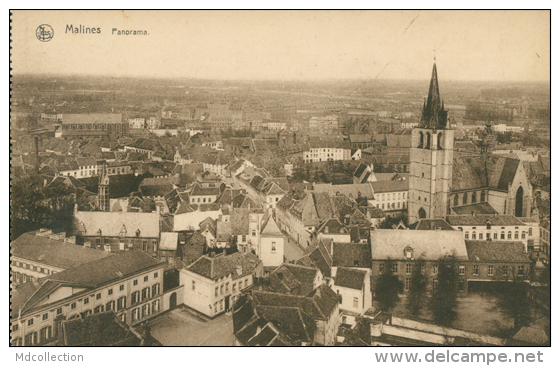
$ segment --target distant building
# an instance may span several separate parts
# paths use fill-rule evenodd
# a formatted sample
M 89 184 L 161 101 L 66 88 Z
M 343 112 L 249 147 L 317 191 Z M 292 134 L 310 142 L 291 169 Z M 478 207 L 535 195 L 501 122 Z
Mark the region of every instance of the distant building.
M 109 139 L 113 140 L 127 135 L 129 126 L 128 123 L 124 122 L 121 114 L 63 114 L 61 133 L 61 137 L 66 138 L 82 138 L 89 139 L 94 138 Z

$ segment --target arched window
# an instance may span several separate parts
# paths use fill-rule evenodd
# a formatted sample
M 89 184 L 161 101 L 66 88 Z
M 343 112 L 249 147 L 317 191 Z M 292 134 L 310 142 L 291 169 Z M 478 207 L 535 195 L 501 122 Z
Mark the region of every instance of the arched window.
M 419 132 L 419 134 L 420 142 L 418 147 L 421 148 L 425 147 L 423 146 L 424 144 L 424 136 L 422 132 Z
M 529 228 L 528 231 L 528 235 L 531 236 L 533 235 L 532 231 L 534 230 L 531 228 Z
M 520 232 L 516 231 L 514 233 L 514 239 L 519 239 L 519 233 Z
M 472 235 L 472 239 L 475 240 L 476 240 L 476 231 L 473 231 Z
M 420 219 L 426 218 L 426 213 L 424 209 L 425 208 L 420 208 L 418 212 L 418 215 Z
M 473 204 L 477 202 L 477 199 L 476 192 L 473 192 L 472 194 L 472 198 L 471 203 L 473 203 Z
M 431 142 L 430 137 L 431 137 L 429 132 L 426 132 L 426 144 L 425 148 L 428 149 L 432 148 L 431 147 Z
M 510 231 L 508 231 L 507 239 L 508 237 L 508 239 L 512 239 L 512 232 Z
M 505 232 L 503 231 L 501 231 L 500 239 L 501 237 L 501 239 L 505 239 Z
M 468 198 L 467 193 L 464 193 L 463 198 L 463 205 L 466 205 L 468 201 Z
M 485 202 L 485 193 L 486 192 L 482 191 L 480 197 L 480 202 Z
M 465 231 L 465 239 L 469 239 L 469 231 Z
M 455 195 L 454 198 L 454 206 L 458 206 L 459 199 L 458 195 Z
M 437 136 L 437 149 L 441 150 L 442 148 L 443 150 L 442 145 L 442 133 L 439 133 Z
M 522 231 L 521 236 L 522 239 L 525 239 L 526 237 L 526 232 L 524 231 Z

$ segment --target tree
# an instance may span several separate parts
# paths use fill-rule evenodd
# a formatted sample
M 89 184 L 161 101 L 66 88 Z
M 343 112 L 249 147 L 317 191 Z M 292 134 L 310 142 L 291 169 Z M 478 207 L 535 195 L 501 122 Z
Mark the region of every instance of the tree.
M 428 280 L 425 274 L 425 260 L 417 260 L 413 265 L 413 270 L 411 280 L 409 293 L 408 294 L 406 307 L 410 312 L 413 316 L 419 316 L 421 310 L 425 305 L 426 291 Z
M 432 296 L 429 307 L 435 322 L 440 325 L 449 326 L 456 320 L 457 316 L 458 277 L 456 259 L 454 255 L 450 256 L 442 257 L 438 262 L 437 286 L 432 292 Z
M 399 294 L 403 292 L 404 285 L 392 271 L 393 266 L 399 264 L 390 260 L 385 263 L 385 265 L 383 273 L 379 275 L 375 292 L 375 298 L 378 302 L 379 306 L 382 311 L 389 311 L 400 301 Z
M 529 285 L 521 280 L 518 280 L 514 272 L 514 278 L 513 282 L 504 282 L 497 293 L 497 308 L 502 311 L 502 315 L 513 320 L 514 324 L 513 331 L 514 333 L 531 322 L 531 300 L 529 297 Z M 515 268 L 509 269 L 514 270 Z
M 229 244 L 227 248 L 226 249 L 226 255 L 228 255 L 238 252 L 237 240 L 237 236 L 236 235 L 232 235 L 229 240 Z

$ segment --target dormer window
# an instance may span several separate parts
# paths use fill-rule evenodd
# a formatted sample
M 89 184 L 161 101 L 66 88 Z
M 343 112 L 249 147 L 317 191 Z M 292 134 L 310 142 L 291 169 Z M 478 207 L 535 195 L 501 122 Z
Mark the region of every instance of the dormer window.
M 412 260 L 413 258 L 413 251 L 414 251 L 412 247 L 408 246 L 404 249 L 404 255 L 407 260 Z

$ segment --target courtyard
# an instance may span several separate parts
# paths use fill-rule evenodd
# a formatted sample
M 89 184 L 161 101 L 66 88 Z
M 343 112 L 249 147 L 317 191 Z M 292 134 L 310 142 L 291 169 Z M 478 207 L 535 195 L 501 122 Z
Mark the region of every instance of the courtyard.
M 218 316 L 214 319 L 210 319 L 191 310 L 181 306 L 149 322 L 152 336 L 165 346 L 233 346 L 233 324 L 231 314 L 226 313 Z

